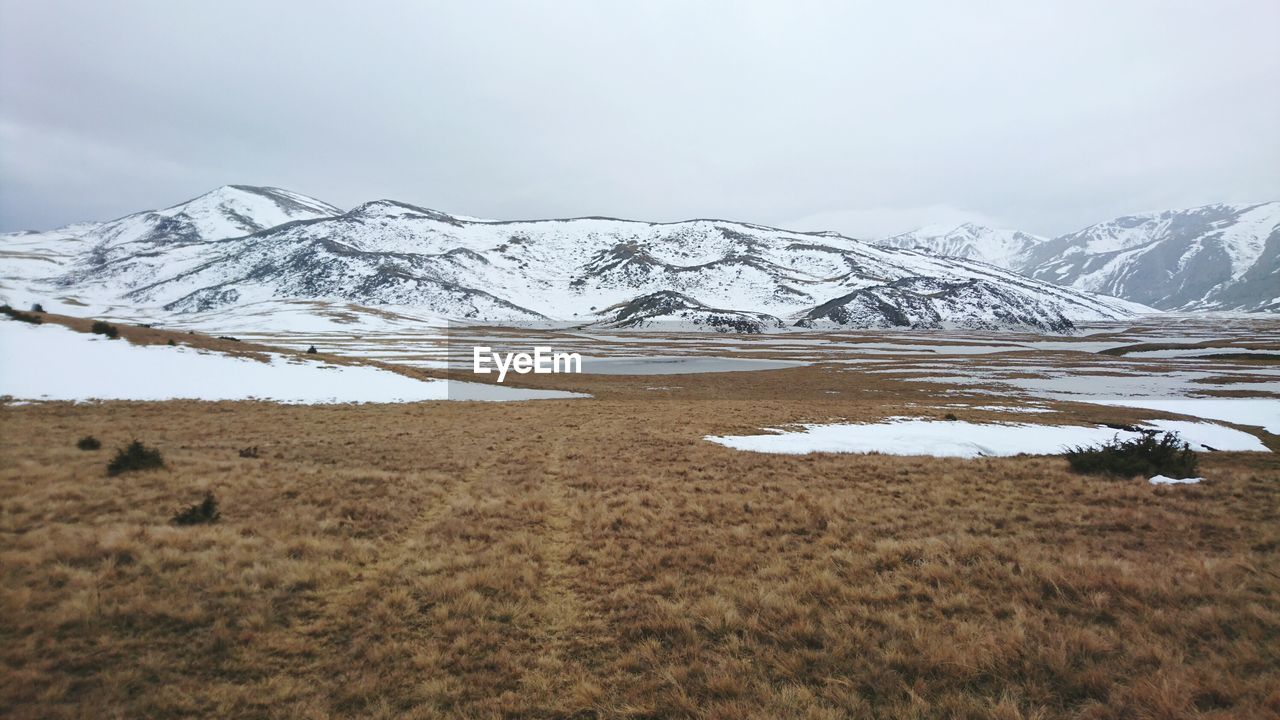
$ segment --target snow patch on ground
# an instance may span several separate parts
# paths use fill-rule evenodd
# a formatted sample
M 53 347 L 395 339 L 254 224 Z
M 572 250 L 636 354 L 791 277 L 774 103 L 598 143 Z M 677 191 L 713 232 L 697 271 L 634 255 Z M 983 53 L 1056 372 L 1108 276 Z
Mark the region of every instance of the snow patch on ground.
M 1196 451 L 1251 451 L 1268 452 L 1267 448 L 1258 438 L 1244 432 L 1213 423 L 1169 420 L 1150 420 L 1143 424 L 1162 431 L 1176 433 Z
M 706 440 L 739 450 L 787 454 L 804 454 L 814 452 L 871 453 L 968 458 L 1025 454 L 1057 454 L 1072 446 L 1104 443 L 1114 438 L 1131 439 L 1141 436 L 1138 432 L 1120 431 L 1104 426 L 1045 425 L 1017 423 L 973 423 L 962 421 L 938 421 L 914 418 L 889 418 L 882 422 L 867 424 L 803 424 L 800 431 L 779 431 L 770 428 L 771 435 L 705 436 Z M 1206 423 L 1177 423 L 1173 421 L 1155 421 L 1151 424 L 1163 430 L 1175 430 L 1194 446 L 1210 445 L 1219 450 L 1269 451 L 1257 438 L 1244 432 Z
M 35 325 L 6 321 L 0 323 L 0 395 L 27 400 L 240 400 L 255 399 L 289 403 L 406 402 L 433 400 L 522 400 L 585 397 L 574 393 L 522 389 L 438 380 L 422 381 L 374 367 L 325 364 L 269 353 L 267 362 L 181 346 L 142 346 L 73 331 L 56 324 Z
M 1176 398 L 1154 397 L 1123 397 L 1119 398 L 1087 398 L 1086 402 L 1108 405 L 1140 408 L 1229 422 L 1237 424 L 1263 427 L 1269 433 L 1280 434 L 1280 399 L 1266 398 Z
M 1167 477 L 1162 475 L 1157 475 L 1152 477 L 1147 481 L 1151 484 L 1156 485 L 1166 484 L 1164 485 L 1175 484 L 1196 484 L 1203 482 L 1204 478 L 1184 478 L 1180 479 Z
M 1195 358 L 1219 355 L 1254 355 L 1267 356 L 1280 354 L 1277 350 L 1251 348 L 1243 347 L 1216 347 L 1214 348 L 1171 348 L 1155 350 L 1129 352 L 1124 354 L 1124 358 L 1147 359 L 1173 359 L 1187 357 Z

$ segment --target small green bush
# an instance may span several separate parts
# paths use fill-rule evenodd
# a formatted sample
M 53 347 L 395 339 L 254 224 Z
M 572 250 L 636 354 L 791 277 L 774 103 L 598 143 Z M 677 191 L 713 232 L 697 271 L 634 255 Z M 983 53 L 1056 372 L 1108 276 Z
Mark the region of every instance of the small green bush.
M 118 329 L 114 326 L 103 321 L 94 321 L 91 326 L 91 333 L 100 334 L 112 339 L 118 338 Z
M 0 306 L 0 313 L 8 316 L 12 319 L 33 324 L 42 324 L 43 320 L 39 315 L 24 312 L 17 310 L 6 304 Z
M 218 506 L 218 502 L 212 492 L 206 492 L 203 500 L 180 511 L 171 518 L 171 524 L 185 526 L 214 523 L 220 518 L 220 512 Z
M 101 449 L 101 442 L 96 438 L 90 435 L 81 438 L 76 444 L 77 448 L 83 451 L 95 451 Z
M 1198 463 L 1198 455 L 1175 433 L 1158 433 L 1153 430 L 1142 429 L 1139 437 L 1124 441 L 1117 436 L 1107 443 L 1095 446 L 1078 446 L 1069 448 L 1065 454 L 1072 470 L 1079 473 L 1107 475 L 1124 478 L 1130 478 L 1138 475 L 1149 476 L 1158 474 L 1180 479 L 1194 476 Z
M 115 476 L 127 472 L 160 468 L 165 465 L 161 454 L 157 449 L 145 447 L 141 442 L 134 440 L 127 446 L 118 450 L 116 456 L 109 462 L 106 473 L 110 476 Z

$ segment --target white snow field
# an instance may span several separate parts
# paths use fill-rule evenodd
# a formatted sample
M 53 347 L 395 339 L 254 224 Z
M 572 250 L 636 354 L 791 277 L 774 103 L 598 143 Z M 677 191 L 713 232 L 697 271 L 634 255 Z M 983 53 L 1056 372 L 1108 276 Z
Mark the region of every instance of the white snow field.
M 1273 434 L 1280 434 L 1280 399 L 1274 398 L 1171 398 L 1149 397 L 1126 397 L 1122 398 L 1089 398 L 1087 402 L 1099 404 L 1140 408 L 1229 422 L 1242 425 L 1258 426 Z
M 1280 398 L 1269 393 L 1280 393 L 1280 375 L 1275 367 L 1224 365 L 1186 359 L 1163 360 L 1157 365 L 1132 364 L 1120 359 L 1103 363 L 1079 364 L 1020 363 L 1006 356 L 997 363 L 973 364 L 965 368 L 924 363 L 899 363 L 887 368 L 859 368 L 857 372 L 903 375 L 905 380 L 963 387 L 971 392 L 984 393 L 975 386 L 988 385 L 1002 388 L 1008 395 L 1146 409 L 1260 427 L 1273 434 L 1280 434 Z M 1259 397 L 1212 397 L 1205 394 L 1214 388 L 1255 393 Z M 1214 384 L 1224 378 L 1232 379 L 1230 383 Z
M 0 395 L 20 400 L 238 400 L 257 399 L 286 403 L 409 402 L 433 400 L 470 400 L 505 401 L 586 397 L 575 393 L 523 389 L 439 380 L 423 381 L 370 366 L 334 365 L 271 354 L 268 362 L 179 346 L 142 346 L 78 332 L 54 324 L 32 325 L 15 321 L 0 321 Z
M 1140 433 L 1116 430 L 1105 426 L 1044 425 L 1015 423 L 971 423 L 963 421 L 942 421 L 914 418 L 889 418 L 882 422 L 867 424 L 804 424 L 799 431 L 774 430 L 772 435 L 708 436 L 704 439 L 735 449 L 780 454 L 804 454 L 813 452 L 866 453 L 969 458 L 1026 454 L 1058 454 L 1070 446 L 1104 443 L 1114 438 L 1129 439 L 1138 437 Z M 1257 438 L 1244 432 L 1212 424 L 1155 420 L 1150 424 L 1162 430 L 1176 431 L 1197 450 L 1207 445 L 1219 450 L 1270 452 Z

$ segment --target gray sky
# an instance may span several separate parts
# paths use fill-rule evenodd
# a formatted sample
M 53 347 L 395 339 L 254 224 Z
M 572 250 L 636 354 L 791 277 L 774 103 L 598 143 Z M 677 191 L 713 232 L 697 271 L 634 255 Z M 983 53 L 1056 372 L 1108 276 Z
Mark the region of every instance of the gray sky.
M 1280 198 L 1280 1 L 954 2 L 623 2 L 619 1 L 183 2 L 0 0 L 0 229 L 44 228 L 168 205 L 229 182 L 282 186 L 346 207 L 385 197 L 464 214 L 507 219 L 597 214 L 659 220 L 718 217 L 873 237 L 928 223 L 978 220 L 1052 235 L 1132 211 Z

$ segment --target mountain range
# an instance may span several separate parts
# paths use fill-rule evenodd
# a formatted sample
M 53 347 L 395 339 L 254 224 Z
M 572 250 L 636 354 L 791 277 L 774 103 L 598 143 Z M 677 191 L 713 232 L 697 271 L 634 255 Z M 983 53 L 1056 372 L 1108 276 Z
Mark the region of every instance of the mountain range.
M 668 224 L 595 217 L 526 221 L 481 220 L 388 200 L 371 201 L 345 212 L 320 201 L 282 189 L 229 185 L 165 210 L 139 212 L 107 223 L 86 223 L 48 232 L 13 233 L 0 237 L 0 267 L 5 285 L 59 294 L 88 305 L 109 304 L 179 313 L 205 312 L 279 299 L 314 299 L 374 306 L 406 306 L 443 318 L 482 322 L 559 321 L 580 325 L 762 331 L 793 326 L 820 328 L 1021 328 L 1064 333 L 1077 322 L 1125 318 L 1148 309 L 1124 301 L 1070 289 L 970 259 L 942 257 L 915 250 L 883 247 L 828 232 L 804 233 L 739 222 L 703 219 Z
M 0 236 L 0 294 L 59 295 L 77 303 L 177 313 L 220 311 L 273 300 L 314 300 L 412 308 L 432 317 L 479 322 L 557 321 L 586 326 L 764 331 L 792 326 L 816 328 L 1020 328 L 1063 333 L 1079 322 L 1125 318 L 1155 308 L 1171 310 L 1280 310 L 1280 203 L 1223 205 L 1122 217 L 1055 238 L 973 224 L 918 230 L 871 243 L 828 232 L 795 232 L 748 223 L 707 219 L 661 223 L 594 217 L 523 221 L 484 220 L 383 199 L 347 210 L 279 188 L 232 185 L 167 208 L 136 213 L 115 220 Z
M 1051 239 L 1011 230 L 997 230 L 970 223 L 951 228 L 926 228 L 878 241 L 884 246 L 908 248 L 984 261 L 1034 278 L 1090 292 L 1120 297 L 1163 310 L 1194 311 L 1209 310 L 1280 311 L 1280 201 L 1255 204 L 1221 204 L 1120 217 Z

